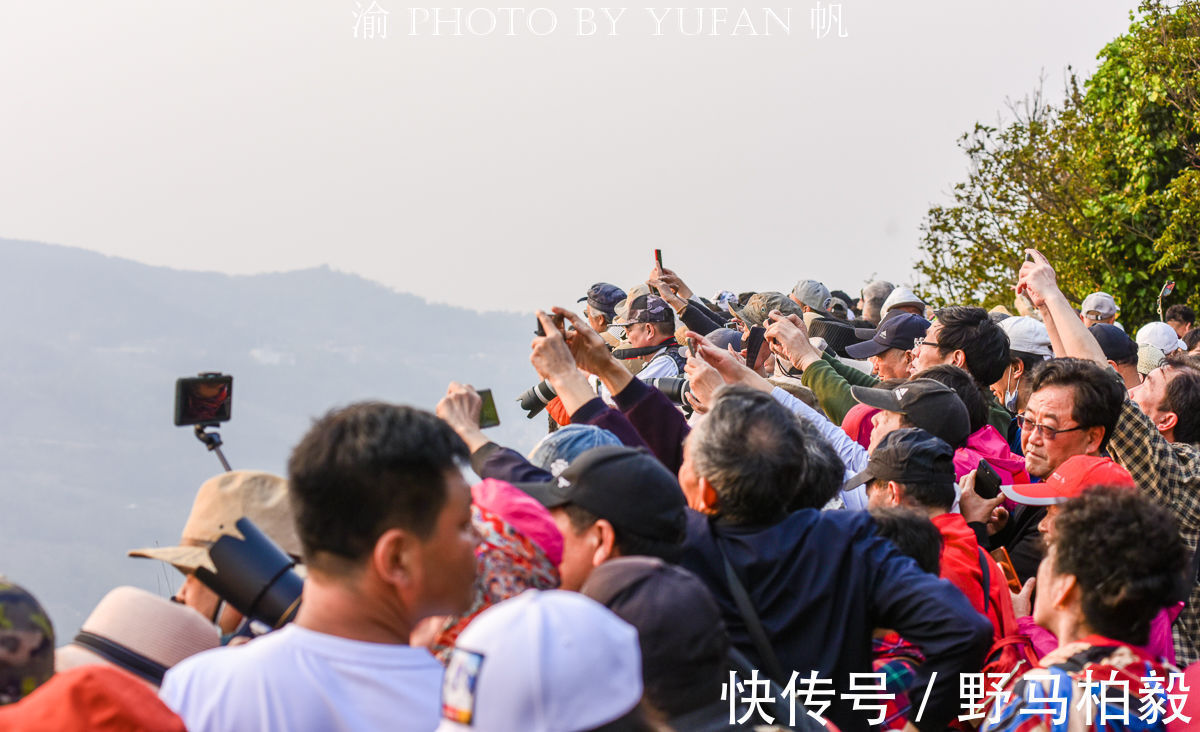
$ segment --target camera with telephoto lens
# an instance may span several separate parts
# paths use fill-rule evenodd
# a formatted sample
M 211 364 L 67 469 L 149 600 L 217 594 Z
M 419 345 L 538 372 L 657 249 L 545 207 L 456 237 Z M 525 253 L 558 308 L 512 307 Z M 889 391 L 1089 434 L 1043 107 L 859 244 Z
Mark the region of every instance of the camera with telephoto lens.
M 303 580 L 295 570 L 296 562 L 252 522 L 249 518 L 243 517 L 234 524 L 240 535 L 226 533 L 212 545 L 209 552 L 215 571 L 199 566 L 195 571 L 196 578 L 249 619 L 263 623 L 273 629 L 279 628 L 294 619 L 300 604 Z
M 691 413 L 693 409 L 686 396 L 691 393 L 690 381 L 686 378 L 680 377 L 661 377 L 646 380 L 648 384 L 658 389 L 673 402 L 681 407 L 685 413 Z
M 548 403 L 558 396 L 555 390 L 547 381 L 543 381 L 528 389 L 518 397 L 519 404 L 527 413 L 527 418 L 532 419 L 544 409 Z

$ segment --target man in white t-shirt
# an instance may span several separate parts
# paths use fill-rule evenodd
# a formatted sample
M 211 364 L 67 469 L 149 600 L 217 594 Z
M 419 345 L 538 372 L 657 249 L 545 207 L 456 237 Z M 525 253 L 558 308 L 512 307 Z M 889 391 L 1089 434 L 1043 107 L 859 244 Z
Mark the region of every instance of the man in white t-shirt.
M 441 665 L 425 650 L 407 646 L 412 628 L 425 617 L 463 612 L 470 603 L 475 574 L 475 533 L 471 523 L 469 490 L 458 467 L 467 457 L 466 447 L 450 428 L 436 416 L 411 408 L 378 403 L 361 403 L 330 413 L 316 423 L 293 451 L 289 464 L 289 489 L 308 572 L 301 606 L 295 623 L 240 647 L 218 649 L 195 656 L 169 670 L 160 695 L 193 732 L 237 730 L 434 730 L 440 717 Z

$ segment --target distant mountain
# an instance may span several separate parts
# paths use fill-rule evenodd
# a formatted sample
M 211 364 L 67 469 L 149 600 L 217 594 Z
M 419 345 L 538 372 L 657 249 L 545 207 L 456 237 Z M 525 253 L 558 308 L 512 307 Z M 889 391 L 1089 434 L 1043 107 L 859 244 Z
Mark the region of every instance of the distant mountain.
M 528 421 L 513 400 L 538 379 L 527 359 L 533 316 L 487 314 L 432 304 L 359 277 L 322 268 L 253 276 L 237 276 L 154 267 L 78 249 L 0 239 L 0 480 L 0 572 L 34 592 L 48 608 L 60 637 L 69 640 L 100 597 L 117 584 L 134 584 L 168 596 L 181 580 L 176 572 L 153 560 L 126 558 L 127 549 L 176 543 L 197 487 L 221 467 L 189 430 L 172 424 L 174 380 L 203 371 L 221 371 L 235 376 L 233 418 L 221 431 L 232 467 L 284 472 L 288 452 L 314 418 L 334 406 L 364 399 L 382 399 L 432 409 L 451 379 L 494 389 L 503 424 L 494 430 L 497 441 L 526 450 L 546 431 L 544 417 Z

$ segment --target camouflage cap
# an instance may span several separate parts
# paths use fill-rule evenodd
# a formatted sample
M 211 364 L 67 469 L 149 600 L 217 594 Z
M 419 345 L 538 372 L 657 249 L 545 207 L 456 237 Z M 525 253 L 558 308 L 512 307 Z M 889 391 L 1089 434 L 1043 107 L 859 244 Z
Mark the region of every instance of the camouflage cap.
M 640 297 L 625 300 L 617 308 L 617 319 L 612 325 L 625 326 L 640 323 L 674 323 L 674 313 L 666 301 L 656 295 L 645 295 Z
M 0 705 L 14 703 L 28 695 L 53 675 L 55 642 L 53 628 L 49 617 L 38 601 L 28 591 L 0 577 Z
M 763 326 L 769 313 L 773 310 L 779 310 L 785 315 L 792 314 L 803 315 L 803 310 L 791 299 L 779 292 L 760 292 L 750 297 L 744 307 L 740 308 L 730 302 L 730 309 L 736 317 L 748 326 Z

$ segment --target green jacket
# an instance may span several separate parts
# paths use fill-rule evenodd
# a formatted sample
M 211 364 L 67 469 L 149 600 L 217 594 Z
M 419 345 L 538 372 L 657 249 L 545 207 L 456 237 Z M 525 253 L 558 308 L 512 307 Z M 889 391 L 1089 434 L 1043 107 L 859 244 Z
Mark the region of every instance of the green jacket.
M 811 365 L 802 375 L 802 383 L 814 392 L 822 409 L 833 423 L 840 425 L 846 414 L 857 402 L 851 393 L 851 386 L 876 387 L 881 380 L 842 362 L 826 351 L 821 360 Z M 991 394 L 987 404 L 988 410 L 987 423 L 995 427 L 1006 440 L 1013 417 Z
M 805 370 L 801 378 L 802 383 L 813 391 L 817 398 L 821 408 L 833 423 L 840 425 L 848 411 L 858 403 L 851 394 L 851 386 L 856 385 L 874 387 L 879 383 L 879 379 L 842 362 L 826 352 L 822 360 L 815 363 Z

